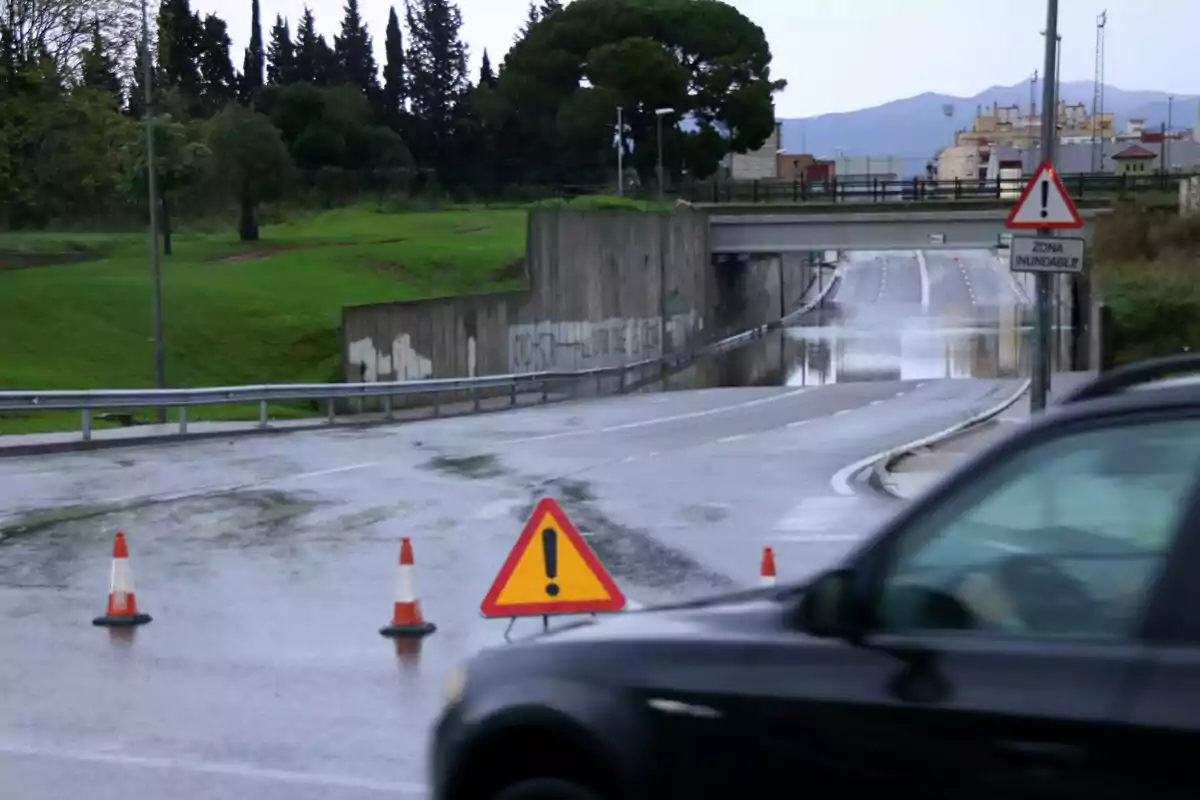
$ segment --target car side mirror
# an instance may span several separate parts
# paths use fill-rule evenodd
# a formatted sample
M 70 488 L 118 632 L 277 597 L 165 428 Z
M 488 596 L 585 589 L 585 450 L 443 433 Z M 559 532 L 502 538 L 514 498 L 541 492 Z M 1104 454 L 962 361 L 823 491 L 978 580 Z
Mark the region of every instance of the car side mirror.
M 810 583 L 801 596 L 796 613 L 796 622 L 798 627 L 811 635 L 824 638 L 842 637 L 852 638 L 859 627 L 857 622 L 856 605 L 851 592 L 852 570 L 839 569 L 822 574 Z

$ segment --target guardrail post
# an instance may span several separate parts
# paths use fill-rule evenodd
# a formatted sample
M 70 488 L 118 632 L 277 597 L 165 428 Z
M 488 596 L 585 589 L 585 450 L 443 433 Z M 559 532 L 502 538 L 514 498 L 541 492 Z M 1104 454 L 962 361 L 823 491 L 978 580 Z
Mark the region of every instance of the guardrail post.
M 1079 186 L 1078 191 L 1078 195 L 1076 199 L 1082 199 L 1084 198 L 1086 182 L 1086 175 L 1081 173 L 1078 180 Z
M 259 428 L 268 428 L 268 402 L 265 400 L 261 400 L 259 404 Z
M 793 179 L 792 196 L 792 202 L 795 203 L 798 201 L 799 187 L 799 181 Z
M 433 408 L 432 417 L 440 417 L 440 394 L 434 391 L 433 396 Z
M 548 382 L 544 381 L 542 383 L 542 392 L 540 400 L 540 403 L 548 403 Z
M 187 433 L 187 427 L 188 423 L 187 414 L 187 407 L 182 405 L 179 409 L 179 433 L 182 435 Z
M 365 407 L 363 397 L 357 397 L 356 400 L 357 415 L 363 415 Z
M 336 402 L 334 398 L 329 398 L 327 401 L 327 423 L 331 425 L 335 423 L 336 411 L 335 404 Z
M 479 412 L 481 408 L 481 399 L 478 390 L 472 389 L 471 391 L 472 403 L 472 407 L 474 412 Z
M 386 395 L 383 399 L 385 420 L 390 422 L 394 420 L 393 405 L 393 399 L 391 395 Z
M 956 177 L 954 179 L 954 197 L 956 200 L 961 199 L 962 195 L 962 187 L 960 178 Z
M 82 441 L 90 441 L 92 437 L 92 430 L 91 409 L 83 409 L 81 412 L 81 425 Z

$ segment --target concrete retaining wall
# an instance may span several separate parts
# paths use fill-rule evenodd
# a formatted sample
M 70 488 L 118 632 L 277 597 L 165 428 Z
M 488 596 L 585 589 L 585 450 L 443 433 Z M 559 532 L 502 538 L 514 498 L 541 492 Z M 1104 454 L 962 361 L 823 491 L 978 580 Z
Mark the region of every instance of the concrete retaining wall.
M 694 212 L 652 213 L 537 209 L 529 214 L 526 268 L 530 289 L 521 292 L 347 307 L 343 312 L 343 372 L 347 381 L 383 381 L 615 366 L 685 349 L 709 340 L 716 291 L 714 270 L 710 263 L 707 218 Z

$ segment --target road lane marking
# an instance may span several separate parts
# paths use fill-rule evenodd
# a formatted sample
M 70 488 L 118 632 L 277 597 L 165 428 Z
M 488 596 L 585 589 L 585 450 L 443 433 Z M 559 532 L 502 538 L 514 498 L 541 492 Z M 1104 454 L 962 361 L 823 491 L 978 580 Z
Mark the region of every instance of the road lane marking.
M 609 433 L 698 418 L 745 409 L 794 397 L 808 392 L 810 388 L 804 388 L 793 391 L 705 410 L 649 419 L 592 429 L 568 431 L 501 441 L 497 445 L 508 445 L 550 440 L 568 437 Z
M 352 471 L 377 466 L 379 462 L 365 462 L 367 463 L 356 464 L 293 475 L 274 479 L 266 482 L 276 482 L 282 480 L 301 480 Z
M 924 252 L 918 249 L 916 252 L 920 278 L 921 305 L 923 311 L 928 311 L 930 304 L 930 282 L 927 264 Z
M 786 427 L 791 428 L 799 427 L 807 424 L 812 421 L 809 419 L 805 419 L 803 420 L 799 420 L 787 423 Z
M 842 409 L 836 412 L 835 412 L 834 416 L 840 416 L 851 412 L 854 409 Z
M 420 783 L 382 781 L 335 774 L 299 772 L 239 764 L 125 755 L 114 753 L 73 751 L 0 743 L 0 754 L 33 757 L 118 766 L 170 770 L 263 780 L 273 782 L 325 786 L 389 793 L 410 797 L 427 796 L 430 788 Z
M 748 438 L 749 434 L 739 434 L 724 437 L 718 440 L 719 443 L 731 443 L 743 440 Z
M 771 541 L 788 544 L 838 543 L 851 543 L 859 541 L 864 537 L 860 535 L 838 534 L 781 534 L 771 537 Z
M 894 396 L 898 398 L 901 397 L 905 396 L 906 392 L 902 391 L 897 391 Z
M 859 507 L 860 501 L 854 498 L 824 496 L 808 498 L 801 501 L 789 511 L 787 515 L 776 524 L 774 530 L 788 532 L 823 533 L 839 526 L 847 520 L 855 509 Z
M 883 399 L 877 399 L 872 401 L 871 401 L 870 405 L 872 406 L 876 406 L 881 404 L 885 402 L 885 400 Z

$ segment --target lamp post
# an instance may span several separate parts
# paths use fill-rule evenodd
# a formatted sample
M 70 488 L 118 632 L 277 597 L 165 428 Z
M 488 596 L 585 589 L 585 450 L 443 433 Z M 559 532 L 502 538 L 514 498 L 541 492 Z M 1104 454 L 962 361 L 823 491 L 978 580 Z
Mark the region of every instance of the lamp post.
M 153 64 L 150 46 L 147 0 L 141 2 L 143 29 L 142 53 L 144 73 L 146 144 L 151 261 L 152 277 L 153 332 L 155 379 L 156 388 L 165 389 L 165 373 L 162 325 L 161 271 L 158 244 L 159 227 L 155 145 L 155 118 L 153 106 Z M 166 408 L 159 407 L 157 413 L 159 423 L 166 421 Z
M 674 108 L 665 107 L 656 109 L 658 157 L 657 162 L 658 192 L 660 204 L 664 201 L 664 188 L 665 178 L 663 156 L 663 118 L 667 115 L 674 113 Z
M 1041 122 L 1041 155 L 1043 160 L 1053 163 L 1056 152 L 1057 136 L 1057 46 L 1058 0 L 1047 0 L 1047 20 L 1045 34 L 1045 53 L 1043 93 L 1043 106 L 1045 110 Z M 1031 411 L 1036 412 L 1044 409 L 1051 379 L 1050 338 L 1050 298 L 1052 282 L 1050 273 L 1038 272 L 1036 276 L 1037 297 L 1036 332 L 1036 357 L 1031 382 Z M 1055 235 L 1051 229 L 1038 229 L 1038 237 L 1047 237 Z

